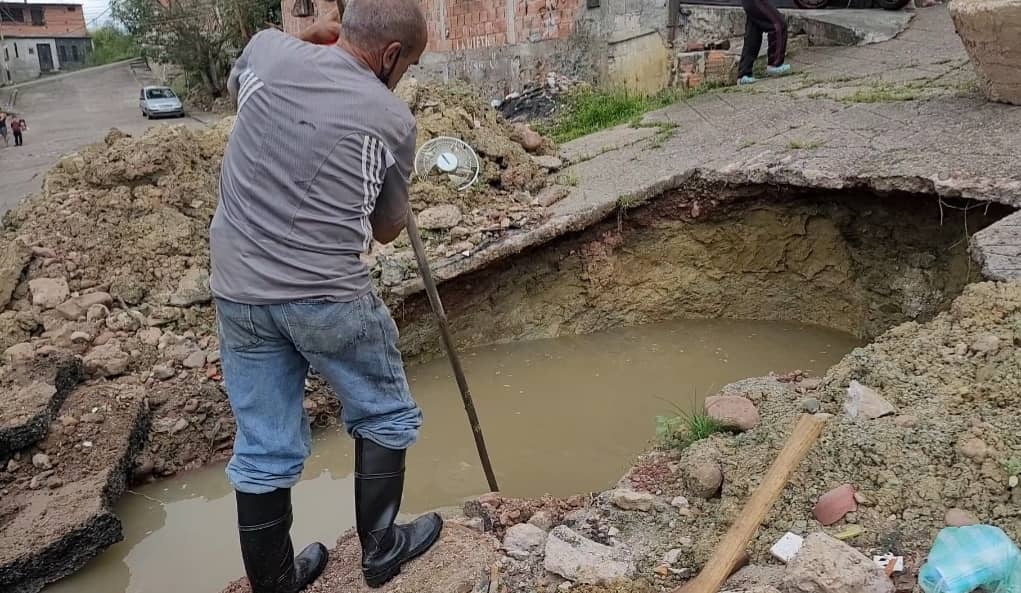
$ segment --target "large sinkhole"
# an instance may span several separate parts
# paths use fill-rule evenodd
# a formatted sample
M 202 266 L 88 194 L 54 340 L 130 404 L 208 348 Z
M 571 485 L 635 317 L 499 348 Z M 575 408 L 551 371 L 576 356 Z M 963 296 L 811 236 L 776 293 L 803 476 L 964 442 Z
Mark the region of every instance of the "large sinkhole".
M 1005 207 L 924 195 L 709 186 L 676 190 L 639 204 L 625 201 L 618 212 L 586 230 L 554 240 L 440 285 L 441 292 L 461 353 L 504 494 L 526 497 L 581 494 L 611 487 L 655 437 L 655 416 L 696 409 L 706 395 L 742 378 L 798 368 L 819 376 L 856 346 L 902 321 L 927 319 L 942 310 L 979 274 L 968 253 L 969 236 L 1009 213 Z M 104 552 L 81 572 L 49 588 L 49 592 L 108 593 L 181 590 L 211 593 L 242 573 L 233 521 L 233 498 L 220 466 L 210 466 L 135 488 L 116 507 L 125 524 L 125 540 Z M 426 414 L 420 441 L 409 454 L 405 511 L 412 513 L 453 505 L 486 490 L 464 414 L 425 299 L 417 294 L 396 309 L 412 390 Z M 352 444 L 336 426 L 319 431 L 301 483 L 295 488 L 295 542 L 330 542 L 353 525 Z
M 827 191 L 753 186 L 749 187 L 705 187 L 672 191 L 639 205 L 623 203 L 616 215 L 584 231 L 522 253 L 511 260 L 444 284 L 441 291 L 458 343 L 467 346 L 555 337 L 678 319 L 734 319 L 794 321 L 844 331 L 867 341 L 902 321 L 925 321 L 946 307 L 968 282 L 978 279 L 978 270 L 968 253 L 969 236 L 1011 212 L 1006 206 L 925 195 L 898 193 L 883 195 L 862 191 Z M 404 353 L 413 360 L 436 352 L 437 339 L 424 297 L 409 300 L 395 315 L 402 328 Z

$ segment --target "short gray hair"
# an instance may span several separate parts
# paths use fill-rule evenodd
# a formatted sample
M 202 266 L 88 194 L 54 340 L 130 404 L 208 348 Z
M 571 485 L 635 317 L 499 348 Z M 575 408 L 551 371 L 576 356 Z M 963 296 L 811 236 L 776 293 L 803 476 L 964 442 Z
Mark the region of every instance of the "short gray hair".
M 416 0 L 348 0 L 342 21 L 342 35 L 350 42 L 366 49 L 378 49 L 396 41 L 402 43 L 404 53 L 416 48 L 424 47 L 427 41 L 427 26 L 424 14 Z

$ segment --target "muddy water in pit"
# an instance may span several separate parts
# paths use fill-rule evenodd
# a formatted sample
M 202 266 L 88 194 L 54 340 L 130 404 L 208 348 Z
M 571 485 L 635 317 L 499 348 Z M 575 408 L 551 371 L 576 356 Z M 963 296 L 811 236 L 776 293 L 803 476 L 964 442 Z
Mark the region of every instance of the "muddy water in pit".
M 616 330 L 602 333 L 490 347 L 465 354 L 465 365 L 502 489 L 511 496 L 564 495 L 601 490 L 611 486 L 654 435 L 654 416 L 699 406 L 704 395 L 732 381 L 769 372 L 803 369 L 820 374 L 858 343 L 852 336 L 826 329 L 787 323 L 727 321 L 682 321 Z M 210 467 L 140 488 L 124 497 L 117 509 L 125 524 L 125 540 L 96 559 L 80 573 L 46 589 L 47 593 L 214 593 L 241 572 L 234 522 L 234 500 L 220 467 Z M 485 491 L 485 484 L 458 395 L 445 359 L 408 369 L 413 390 L 427 419 L 419 442 L 410 453 L 404 511 L 415 513 L 450 505 Z M 294 494 L 296 512 L 293 533 L 297 546 L 316 539 L 330 544 L 354 523 L 352 490 L 353 446 L 339 430 L 317 432 L 313 455 Z

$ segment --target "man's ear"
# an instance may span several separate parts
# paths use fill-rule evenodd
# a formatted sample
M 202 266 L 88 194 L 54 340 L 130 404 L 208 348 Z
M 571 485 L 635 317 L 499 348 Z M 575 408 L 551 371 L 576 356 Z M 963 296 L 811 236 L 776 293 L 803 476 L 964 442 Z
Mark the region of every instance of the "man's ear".
M 402 43 L 398 41 L 395 41 L 388 44 L 384 50 L 382 64 L 385 70 L 391 70 L 396 67 L 396 65 L 399 59 L 403 48 Z

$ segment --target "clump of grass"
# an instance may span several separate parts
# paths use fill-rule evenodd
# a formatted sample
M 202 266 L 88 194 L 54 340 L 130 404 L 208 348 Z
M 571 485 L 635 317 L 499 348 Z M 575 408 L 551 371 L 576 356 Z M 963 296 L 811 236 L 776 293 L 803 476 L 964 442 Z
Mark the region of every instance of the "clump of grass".
M 794 139 L 788 143 L 788 149 L 793 150 L 813 150 L 822 146 L 822 143 L 817 141 L 806 141 Z
M 1000 461 L 1002 466 L 1009 477 L 1021 477 L 1021 458 L 1015 457 Z
M 677 409 L 676 415 L 660 416 L 656 417 L 657 431 L 657 437 L 664 446 L 672 448 L 684 449 L 696 442 L 706 439 L 717 433 L 725 432 L 726 428 L 720 422 L 704 413 L 698 412 L 693 412 Z
M 651 95 L 647 95 L 624 89 L 594 90 L 589 89 L 576 92 L 569 97 L 563 115 L 541 131 L 559 143 L 566 142 L 605 129 L 629 122 L 636 123 L 644 113 L 670 105 L 683 97 L 684 93 L 675 89 L 670 89 Z
M 919 86 L 898 86 L 886 84 L 878 84 L 871 87 L 860 89 L 844 100 L 853 103 L 880 103 L 910 101 L 917 100 L 921 95 Z

